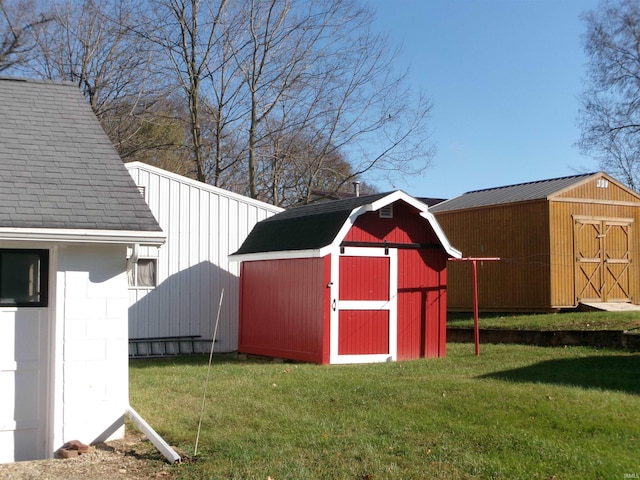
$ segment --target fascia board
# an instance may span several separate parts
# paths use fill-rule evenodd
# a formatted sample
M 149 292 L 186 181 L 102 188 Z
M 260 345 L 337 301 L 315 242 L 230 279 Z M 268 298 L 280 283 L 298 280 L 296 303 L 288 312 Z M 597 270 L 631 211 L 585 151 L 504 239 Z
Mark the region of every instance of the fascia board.
M 93 230 L 71 229 L 54 229 L 8 228 L 0 228 L 0 240 L 27 241 L 37 242 L 72 243 L 128 244 L 136 243 L 146 245 L 160 245 L 164 244 L 166 237 L 163 232 L 154 232 L 121 230 Z
M 402 200 L 408 204 L 412 206 L 421 212 L 427 211 L 428 207 L 427 205 L 413 197 L 400 190 L 397 190 L 382 198 L 367 205 L 368 209 L 367 211 L 376 211 L 384 207 L 397 201 L 398 200 Z
M 332 243 L 332 248 L 336 248 L 340 245 L 350 229 L 354 225 L 357 218 L 364 213 L 372 211 L 376 211 L 385 206 L 393 203 L 398 200 L 402 200 L 419 210 L 421 216 L 428 221 L 445 250 L 451 257 L 458 258 L 462 258 L 462 253 L 450 244 L 447 237 L 432 213 L 428 211 L 428 206 L 420 201 L 399 190 L 398 190 L 374 202 L 364 205 L 353 210 L 341 228 L 338 234 Z
M 298 250 L 280 251 L 275 251 L 241 254 L 237 255 L 233 254 L 228 256 L 228 260 L 231 262 L 256 261 L 269 260 L 294 259 L 305 258 L 321 258 L 330 253 L 330 247 L 323 247 L 319 249 Z
M 432 213 L 428 211 L 423 211 L 420 215 L 427 220 L 434 231 L 437 237 L 441 243 L 446 252 L 453 258 L 462 258 L 462 252 L 454 248 L 450 243 L 446 235 L 437 221 L 435 217 Z
M 377 202 L 372 203 L 363 205 L 352 210 L 347 219 L 343 224 L 333 241 L 332 244 L 326 247 L 330 251 L 336 248 L 338 248 L 359 216 L 372 210 L 372 205 Z

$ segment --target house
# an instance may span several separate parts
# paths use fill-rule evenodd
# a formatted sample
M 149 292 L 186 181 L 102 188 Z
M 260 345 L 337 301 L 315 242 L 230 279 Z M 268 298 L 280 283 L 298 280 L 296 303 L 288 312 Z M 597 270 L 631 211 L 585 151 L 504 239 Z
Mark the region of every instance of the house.
M 136 258 L 137 262 L 129 262 L 129 316 L 130 356 L 137 357 L 206 352 L 210 352 L 221 294 L 224 289 L 215 346 L 215 352 L 231 352 L 237 349 L 238 327 L 239 264 L 228 261 L 228 255 L 237 250 L 256 223 L 279 212 L 283 209 L 142 163 L 132 162 L 125 165 L 166 235 L 166 243 L 161 246 L 140 247 L 137 251 L 129 250 L 129 259 Z
M 576 308 L 582 303 L 601 302 L 640 302 L 639 264 L 637 234 L 640 217 L 640 195 L 603 172 L 583 174 L 469 192 L 434 206 L 431 210 L 450 240 L 461 249 L 465 257 L 500 257 L 500 262 L 478 264 L 479 308 L 484 311 L 551 311 Z M 449 308 L 454 311 L 469 311 L 473 308 L 469 265 L 451 264 L 449 270 Z
M 128 245 L 160 245 L 164 239 L 163 233 L 87 103 L 74 85 L 6 78 L 0 78 L 0 294 L 0 459 L 2 463 L 52 457 L 67 441 L 76 440 L 86 443 L 120 437 L 124 434 L 124 415 L 128 409 L 127 298 L 126 254 Z
M 446 347 L 446 314 L 447 258 L 460 256 L 460 252 L 453 248 L 425 204 L 401 191 L 356 197 L 289 209 L 257 224 L 232 258 L 241 262 L 240 281 L 240 311 L 239 352 L 320 363 L 358 363 L 444 356 Z

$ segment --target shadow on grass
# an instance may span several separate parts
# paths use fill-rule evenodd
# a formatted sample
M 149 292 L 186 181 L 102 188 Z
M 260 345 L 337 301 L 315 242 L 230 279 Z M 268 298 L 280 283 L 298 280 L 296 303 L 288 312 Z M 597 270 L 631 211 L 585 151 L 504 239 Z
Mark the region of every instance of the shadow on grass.
M 209 354 L 195 354 L 193 355 L 180 355 L 150 358 L 129 358 L 129 367 L 135 369 L 154 368 L 166 366 L 180 365 L 199 366 L 207 366 L 209 361 Z M 243 364 L 247 365 L 289 363 L 299 363 L 291 361 L 259 356 L 245 355 L 240 356 L 235 353 L 221 354 L 214 354 L 212 360 L 212 365 L 229 364 Z
M 620 356 L 599 356 L 545 361 L 526 367 L 487 374 L 477 378 L 488 378 L 512 382 L 531 383 L 545 383 L 606 390 L 621 391 L 633 394 L 640 395 L 640 355 L 622 355 Z

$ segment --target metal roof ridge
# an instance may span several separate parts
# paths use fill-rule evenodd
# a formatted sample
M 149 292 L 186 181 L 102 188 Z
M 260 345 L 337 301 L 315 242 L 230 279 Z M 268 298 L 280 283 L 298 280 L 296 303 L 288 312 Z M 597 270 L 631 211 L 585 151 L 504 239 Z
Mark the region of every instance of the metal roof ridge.
M 577 179 L 592 176 L 602 172 L 591 172 L 589 173 L 578 174 L 559 177 L 551 178 L 532 181 L 513 184 L 474 190 L 468 191 L 463 194 L 463 195 L 505 189 L 545 183 L 566 180 L 573 178 Z

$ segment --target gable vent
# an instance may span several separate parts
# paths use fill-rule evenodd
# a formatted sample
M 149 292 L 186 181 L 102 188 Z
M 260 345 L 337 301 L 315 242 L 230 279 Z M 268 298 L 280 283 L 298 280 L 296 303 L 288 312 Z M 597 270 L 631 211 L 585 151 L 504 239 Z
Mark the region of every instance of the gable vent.
M 382 207 L 379 211 L 379 218 L 393 218 L 393 204 L 389 204 L 389 205 Z

